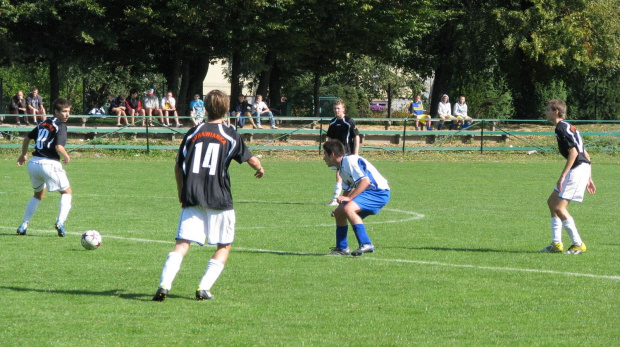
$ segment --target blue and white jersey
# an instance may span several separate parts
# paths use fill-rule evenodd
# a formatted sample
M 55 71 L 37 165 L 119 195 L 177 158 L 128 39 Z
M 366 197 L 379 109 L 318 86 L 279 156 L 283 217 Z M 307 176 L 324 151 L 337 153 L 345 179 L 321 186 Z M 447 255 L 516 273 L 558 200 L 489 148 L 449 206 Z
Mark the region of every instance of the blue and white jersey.
M 358 155 L 349 155 L 344 157 L 341 161 L 340 175 L 343 180 L 343 189 L 350 190 L 357 186 L 360 180 L 366 177 L 370 180 L 370 184 L 366 190 L 390 190 L 388 182 L 370 162 Z

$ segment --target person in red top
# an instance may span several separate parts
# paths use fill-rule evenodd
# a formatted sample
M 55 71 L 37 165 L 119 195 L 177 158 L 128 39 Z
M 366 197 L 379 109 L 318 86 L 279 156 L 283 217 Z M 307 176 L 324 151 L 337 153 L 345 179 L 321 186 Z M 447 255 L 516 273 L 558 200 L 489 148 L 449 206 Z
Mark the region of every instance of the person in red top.
M 138 96 L 138 91 L 135 89 L 131 89 L 129 98 L 126 99 L 126 112 L 128 116 L 131 120 L 131 126 L 135 125 L 135 116 L 142 116 L 142 121 L 141 125 L 145 127 L 145 111 L 142 107 L 142 104 Z

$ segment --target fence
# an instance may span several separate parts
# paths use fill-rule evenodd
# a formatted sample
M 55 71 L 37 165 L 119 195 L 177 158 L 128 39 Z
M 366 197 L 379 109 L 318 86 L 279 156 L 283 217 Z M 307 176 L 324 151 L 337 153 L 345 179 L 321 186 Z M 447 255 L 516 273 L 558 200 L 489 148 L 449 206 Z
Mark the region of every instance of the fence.
M 413 120 L 409 118 L 361 118 L 356 120 L 360 132 L 361 142 L 361 150 L 380 150 L 392 152 L 443 151 L 525 151 L 527 152 L 556 150 L 553 126 L 542 120 L 478 119 L 468 129 L 450 130 L 431 130 L 421 131 L 413 130 Z M 155 150 L 175 150 L 188 129 L 163 127 L 156 123 L 156 126 L 138 127 L 132 126 L 114 127 L 116 117 L 86 116 L 72 116 L 68 124 L 68 134 L 71 141 L 66 147 L 71 151 L 82 149 L 110 149 Z M 330 118 L 318 117 L 275 117 L 280 124 L 279 129 L 254 129 L 242 128 L 237 130 L 252 150 L 317 150 L 320 154 Z M 620 121 L 569 120 L 579 128 L 587 147 L 608 151 L 617 151 L 620 146 Z M 0 148 L 21 148 L 21 139 L 33 128 L 13 125 L 2 125 L 0 129 Z M 16 115 L 0 115 L 6 117 L 13 117 Z M 233 126 L 236 120 L 232 119 Z

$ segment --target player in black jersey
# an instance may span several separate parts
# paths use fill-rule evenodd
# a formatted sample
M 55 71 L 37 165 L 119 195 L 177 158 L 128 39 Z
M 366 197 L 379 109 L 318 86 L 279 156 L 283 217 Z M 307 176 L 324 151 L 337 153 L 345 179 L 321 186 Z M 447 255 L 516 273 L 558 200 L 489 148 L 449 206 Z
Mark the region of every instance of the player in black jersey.
M 26 235 L 28 224 L 37 210 L 39 204 L 48 189 L 50 192 L 59 191 L 61 195 L 59 207 L 59 213 L 55 226 L 59 237 L 65 237 L 64 224 L 71 208 L 72 192 L 67 176 L 59 160 L 62 155 L 64 164 L 68 164 L 71 160 L 65 149 L 67 138 L 67 129 L 65 123 L 69 118 L 71 105 L 67 99 L 60 98 L 54 101 L 53 106 L 54 117 L 39 123 L 24 139 L 22 145 L 22 152 L 17 162 L 20 167 L 27 161 L 29 144 L 31 140 L 35 140 L 35 149 L 33 153 L 33 158 L 28 161 L 27 167 L 34 191 L 34 195 L 27 204 L 22 223 L 17 230 L 17 235 Z
M 327 133 L 327 137 L 331 139 L 336 139 L 343 143 L 347 155 L 359 155 L 359 147 L 360 141 L 359 136 L 359 132 L 353 119 L 345 114 L 345 107 L 343 99 L 337 99 L 334 103 L 333 107 L 335 116 L 330 122 Z M 332 200 L 326 204 L 332 206 L 338 206 L 337 198 L 342 193 L 342 180 L 337 170 L 336 182 L 337 181 L 334 187 L 334 194 Z
M 168 256 L 163 268 L 158 289 L 152 301 L 163 301 L 166 297 L 174 279 L 189 248 L 191 241 L 203 246 L 206 240 L 209 244 L 217 245 L 217 249 L 209 262 L 205 273 L 195 294 L 198 300 L 213 299 L 210 289 L 221 273 L 227 260 L 234 237 L 235 220 L 228 168 L 232 160 L 242 163 L 247 162 L 256 171 L 254 177 L 261 178 L 265 173 L 258 158 L 253 156 L 241 137 L 232 127 L 227 126 L 223 122 L 229 107 L 229 97 L 218 89 L 207 94 L 205 105 L 209 120 L 192 128 L 185 136 L 178 151 L 175 172 L 178 196 L 182 209 L 176 237 L 176 244 Z
M 552 243 L 540 252 L 553 253 L 559 253 L 563 251 L 563 245 L 561 241 L 563 227 L 571 238 L 572 244 L 566 253 L 571 254 L 579 254 L 586 251 L 586 245 L 582 241 L 573 219 L 567 209 L 570 201 L 582 202 L 586 189 L 591 195 L 597 191 L 591 177 L 591 162 L 589 154 L 584 147 L 583 140 L 578 130 L 572 125 L 565 121 L 566 107 L 564 101 L 557 99 L 549 101 L 546 112 L 547 120 L 551 122 L 556 126 L 555 131 L 560 153 L 567 161 L 552 193 L 547 200 L 551 215 Z

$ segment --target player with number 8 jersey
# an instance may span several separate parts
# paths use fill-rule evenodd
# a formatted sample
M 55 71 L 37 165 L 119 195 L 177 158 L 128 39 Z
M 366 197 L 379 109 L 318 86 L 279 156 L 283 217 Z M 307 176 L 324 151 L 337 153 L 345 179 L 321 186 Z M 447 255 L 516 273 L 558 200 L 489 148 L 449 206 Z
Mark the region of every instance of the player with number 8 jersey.
M 207 95 L 205 106 L 209 121 L 200 124 L 189 130 L 180 146 L 175 167 L 175 174 L 178 196 L 182 209 L 176 236 L 176 243 L 166 260 L 161 274 L 159 287 L 152 301 L 164 301 L 191 243 L 217 245 L 217 249 L 207 265 L 207 269 L 196 290 L 196 299 L 201 300 L 213 299 L 210 289 L 224 269 L 234 237 L 236 218 L 233 205 L 228 168 L 233 159 L 239 163 L 247 162 L 256 171 L 254 177 L 261 178 L 265 173 L 258 158 L 253 155 L 237 132 L 223 122 L 230 103 L 228 95 L 218 90 L 214 90 Z

